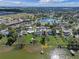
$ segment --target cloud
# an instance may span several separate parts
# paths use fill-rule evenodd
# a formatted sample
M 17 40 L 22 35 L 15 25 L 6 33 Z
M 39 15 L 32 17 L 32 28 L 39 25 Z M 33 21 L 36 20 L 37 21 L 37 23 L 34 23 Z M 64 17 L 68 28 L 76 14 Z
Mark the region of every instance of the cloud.
M 48 6 L 53 7 L 79 7 L 79 2 L 71 1 L 71 2 L 68 0 L 40 0 L 38 4 L 40 4 L 37 6 L 43 6 L 47 7 L 45 6 L 50 7 Z
M 62 3 L 61 7 L 63 4 L 63 6 L 68 7 L 79 7 L 79 2 L 66 2 Z
M 24 2 L 16 1 L 8 1 L 0 0 L 0 6 L 1 4 L 5 5 L 8 4 L 6 5 L 13 4 L 20 4 Z
M 16 0 L 18 1 L 12 1 L 14 0 L 10 1 L 5 0 L 7 1 L 0 1 L 0 6 L 18 6 L 25 7 L 32 6 L 36 6 L 40 3 L 30 2 L 26 2 L 20 1 Z
M 71 2 L 64 2 L 69 0 L 41 0 L 38 2 L 25 2 L 17 0 L 13 0 L 15 1 L 11 0 L 7 1 L 8 0 L 4 1 L 6 0 L 0 0 L 0 6 L 23 6 L 21 7 L 26 6 L 24 7 L 33 6 L 45 7 L 43 6 L 47 7 L 45 6 L 50 7 L 79 7 L 79 2 L 73 2 L 75 1 Z
M 18 4 L 20 4 L 24 2 L 16 1 L 12 1 L 14 2 L 11 1 L 11 3 Z
M 50 3 L 53 2 L 51 3 L 56 2 L 62 2 L 67 0 L 41 0 L 38 2 L 43 3 Z
M 0 6 L 20 6 L 25 5 L 24 2 L 16 1 L 0 1 Z
M 52 0 L 52 2 L 62 2 L 67 0 Z
M 51 1 L 52 0 L 41 0 L 38 2 L 43 3 L 47 3 Z

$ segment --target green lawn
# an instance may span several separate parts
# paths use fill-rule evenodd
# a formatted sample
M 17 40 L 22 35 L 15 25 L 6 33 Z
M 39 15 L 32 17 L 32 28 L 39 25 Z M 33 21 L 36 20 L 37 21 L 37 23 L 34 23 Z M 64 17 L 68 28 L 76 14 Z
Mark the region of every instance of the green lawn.
M 56 38 L 52 36 L 48 36 L 49 40 L 48 44 L 52 46 L 52 47 L 45 50 L 45 54 L 43 55 L 41 55 L 39 50 L 35 52 L 30 53 L 30 51 L 29 53 L 26 49 L 18 50 L 13 49 L 11 50 L 6 52 L 0 53 L 0 59 L 49 59 L 48 55 L 49 57 L 48 53 L 49 55 L 49 51 L 53 48 L 57 47 L 57 45 L 61 45 L 66 46 L 68 42 L 67 40 L 60 38 L 61 37 Z M 28 43 L 29 43 L 32 37 L 32 35 L 28 34 L 30 35 L 24 36 L 24 39 L 27 44 Z M 38 42 L 38 44 L 41 39 L 40 35 L 39 37 L 36 37 L 36 38 Z M 79 54 L 78 54 L 74 57 L 72 58 L 74 59 L 78 59 L 79 58 Z M 6 37 L 5 36 L 1 42 L 5 42 L 6 41 Z M 40 43 L 39 46 L 41 46 Z M 27 46 L 26 45 L 26 47 L 27 47 Z
M 17 51 L 13 51 L 5 53 L 1 53 L 0 55 L 0 59 L 42 59 L 43 56 L 43 58 L 45 59 L 47 58 L 44 58 L 45 56 L 46 57 L 44 54 L 42 57 L 42 55 L 39 53 L 29 53 L 23 50 L 19 50 Z

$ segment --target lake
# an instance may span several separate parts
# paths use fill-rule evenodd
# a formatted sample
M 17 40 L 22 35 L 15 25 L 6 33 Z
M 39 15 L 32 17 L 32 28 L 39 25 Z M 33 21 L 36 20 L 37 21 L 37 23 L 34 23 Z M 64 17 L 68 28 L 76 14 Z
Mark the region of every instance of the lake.
M 12 12 L 0 11 L 0 16 L 5 15 L 13 14 L 17 14 L 17 12 Z
M 70 51 L 64 48 L 55 48 L 55 49 L 51 51 L 50 55 L 50 59 L 72 59 L 71 56 L 70 52 L 68 52 Z

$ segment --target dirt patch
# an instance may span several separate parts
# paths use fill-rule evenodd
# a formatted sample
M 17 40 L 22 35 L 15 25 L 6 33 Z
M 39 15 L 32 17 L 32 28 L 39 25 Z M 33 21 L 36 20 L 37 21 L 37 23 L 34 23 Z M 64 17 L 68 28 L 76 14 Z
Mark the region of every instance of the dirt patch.
M 40 46 L 27 46 L 24 48 L 27 52 L 32 53 L 38 52 L 42 49 L 41 48 Z
M 3 53 L 11 51 L 13 48 L 11 47 L 5 46 L 1 46 L 0 49 L 0 53 Z

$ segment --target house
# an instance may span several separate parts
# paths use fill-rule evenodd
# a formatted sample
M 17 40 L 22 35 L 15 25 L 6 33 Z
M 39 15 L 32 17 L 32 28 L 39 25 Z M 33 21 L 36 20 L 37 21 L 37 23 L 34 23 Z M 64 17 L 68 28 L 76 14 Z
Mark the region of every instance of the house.
M 0 19 L 0 24 L 5 24 L 7 21 L 3 19 Z
M 56 34 L 59 34 L 61 32 L 58 30 L 56 30 Z
M 40 35 L 42 35 L 42 31 L 43 33 L 44 31 L 48 33 L 49 34 L 51 34 L 50 31 L 51 33 L 51 29 L 49 27 L 41 26 L 40 27 L 36 27 L 35 32 L 35 34 Z
M 27 31 L 26 30 L 22 30 L 20 33 L 20 35 L 26 35 L 27 33 Z
M 78 29 L 79 29 L 79 24 L 73 28 Z
M 29 26 L 31 27 L 28 27 L 27 33 L 29 33 L 30 34 L 35 32 L 36 31 L 32 28 L 34 27 Z
M 8 35 L 9 34 L 8 30 L 4 29 L 6 30 L 1 30 L 0 33 L 3 35 Z
M 64 29 L 62 30 L 64 35 L 65 36 L 69 36 L 69 35 L 73 36 L 73 32 L 72 29 Z
M 76 36 L 75 34 L 75 38 L 79 38 L 79 37 L 78 33 Z
M 41 25 L 38 29 L 41 31 L 47 31 L 48 29 L 48 27 L 42 26 Z

